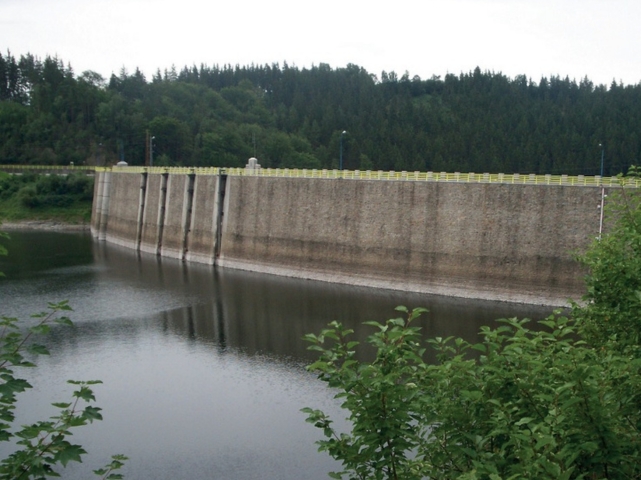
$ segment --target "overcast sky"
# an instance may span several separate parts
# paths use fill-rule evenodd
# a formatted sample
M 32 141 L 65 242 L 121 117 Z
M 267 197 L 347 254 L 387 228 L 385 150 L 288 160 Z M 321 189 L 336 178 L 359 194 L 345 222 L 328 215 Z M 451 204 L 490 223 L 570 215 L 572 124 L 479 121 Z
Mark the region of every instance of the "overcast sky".
M 523 74 L 537 82 L 544 76 L 558 75 L 578 80 L 587 75 L 595 84 L 609 84 L 614 80 L 632 84 L 641 83 L 641 0 L 397 0 L 385 2 L 342 0 L 309 1 L 297 0 L 229 0 L 223 1 L 171 0 L 0 0 L 0 47 L 18 57 L 28 52 L 40 57 L 55 55 L 72 66 L 77 75 L 86 70 L 93 70 L 107 77 L 125 67 L 130 73 L 138 66 L 148 78 L 158 69 L 198 65 L 287 63 L 301 68 L 326 63 L 337 69 L 352 62 L 379 76 L 382 70 L 402 75 L 406 71 L 424 79 L 433 76 L 472 71 L 476 66 L 512 77 Z

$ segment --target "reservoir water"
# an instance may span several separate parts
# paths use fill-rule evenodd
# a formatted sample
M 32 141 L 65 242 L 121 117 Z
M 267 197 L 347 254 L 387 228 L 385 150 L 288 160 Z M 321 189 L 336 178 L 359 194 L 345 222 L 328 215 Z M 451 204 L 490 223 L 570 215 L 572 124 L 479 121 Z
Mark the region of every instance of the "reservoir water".
M 362 342 L 372 330 L 361 323 L 368 320 L 382 321 L 395 315 L 394 306 L 426 307 L 431 311 L 419 322 L 426 336 L 460 336 L 473 341 L 481 325 L 493 325 L 496 318 L 511 316 L 543 318 L 552 308 L 466 300 L 353 287 L 227 270 L 146 255 L 94 241 L 89 234 L 13 231 L 7 245 L 9 257 L 0 257 L 0 270 L 7 276 L 0 279 L 0 315 L 15 316 L 30 322 L 29 315 L 46 309 L 48 301 L 68 300 L 74 310 L 70 315 L 75 327 L 55 327 L 44 341 L 52 355 L 37 358 L 38 368 L 20 371 L 35 387 L 19 398 L 16 423 L 30 423 L 56 413 L 51 403 L 69 400 L 72 389 L 65 381 L 101 379 L 104 384 L 96 386 L 97 405 L 103 409 L 103 420 L 77 430 L 72 439 L 89 451 L 82 464 L 72 464 L 61 472 L 64 479 L 91 478 L 91 470 L 106 464 L 111 454 L 122 453 L 131 458 L 122 471 L 128 479 L 193 479 L 250 480 L 326 479 L 329 471 L 340 468 L 326 454 L 316 452 L 321 433 L 305 422 L 301 407 L 319 408 L 331 414 L 340 427 L 346 428 L 345 417 L 331 391 L 303 367 L 315 358 L 301 338 L 305 333 L 317 333 L 332 320 L 338 320 L 356 330 L 355 336 Z M 0 443 L 0 455 L 6 456 L 12 447 Z

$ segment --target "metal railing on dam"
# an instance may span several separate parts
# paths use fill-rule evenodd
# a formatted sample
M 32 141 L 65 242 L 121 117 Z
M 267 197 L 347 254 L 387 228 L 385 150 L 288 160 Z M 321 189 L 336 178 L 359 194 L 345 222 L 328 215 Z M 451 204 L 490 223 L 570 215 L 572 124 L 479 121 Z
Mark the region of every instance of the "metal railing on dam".
M 293 178 L 316 178 L 358 180 L 386 180 L 428 182 L 509 184 L 536 185 L 596 186 L 617 187 L 622 186 L 636 188 L 641 188 L 641 179 L 628 177 L 616 177 L 556 175 L 547 174 L 543 175 L 530 174 L 478 173 L 442 172 L 346 170 L 270 168 L 251 169 L 243 168 L 209 167 L 171 167 L 117 166 L 107 167 L 44 165 L 0 165 L 0 170 L 11 173 L 32 170 L 36 172 L 80 172 L 107 171 L 127 173 L 210 175 L 251 176 Z
M 7 173 L 23 173 L 27 171 L 33 171 L 33 173 L 46 174 L 57 174 L 61 175 L 68 174 L 73 172 L 78 173 L 94 174 L 96 170 L 96 167 L 83 165 L 15 165 L 11 164 L 9 165 L 0 165 L 0 171 Z
M 250 169 L 240 168 L 206 167 L 202 168 L 194 167 L 121 167 L 111 167 L 111 171 L 139 173 L 159 173 L 180 174 L 213 175 L 226 174 L 232 176 L 248 176 L 298 178 L 315 178 L 361 180 L 392 180 L 429 182 L 468 183 L 546 185 L 597 186 L 617 187 L 622 185 L 637 188 L 641 187 L 641 179 L 613 177 L 556 175 L 468 173 L 389 171 L 332 170 L 273 168 Z

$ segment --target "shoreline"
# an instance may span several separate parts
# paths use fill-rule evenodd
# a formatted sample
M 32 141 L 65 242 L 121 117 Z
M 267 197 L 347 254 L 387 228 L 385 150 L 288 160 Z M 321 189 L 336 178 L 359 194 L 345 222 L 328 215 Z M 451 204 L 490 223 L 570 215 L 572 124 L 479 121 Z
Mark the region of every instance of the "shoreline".
M 90 231 L 90 223 L 73 224 L 54 220 L 22 220 L 20 221 L 9 221 L 0 223 L 0 231 L 23 230 L 63 231 Z

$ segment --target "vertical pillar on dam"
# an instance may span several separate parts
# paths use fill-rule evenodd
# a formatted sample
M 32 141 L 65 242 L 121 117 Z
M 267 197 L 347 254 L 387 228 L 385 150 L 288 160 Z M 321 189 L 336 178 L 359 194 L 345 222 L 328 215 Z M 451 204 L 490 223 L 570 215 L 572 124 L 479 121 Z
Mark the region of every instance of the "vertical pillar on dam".
M 108 222 L 110 211 L 110 198 L 111 190 L 112 172 L 104 172 L 104 177 L 102 195 L 102 200 L 100 214 L 99 231 L 98 240 L 106 240 L 106 234 L 108 226 Z
M 110 205 L 110 189 L 112 176 L 111 172 L 105 171 L 96 173 L 94 188 L 94 199 L 92 207 L 92 212 L 91 231 L 92 235 L 100 240 L 105 240 L 108 222 Z
M 198 175 L 194 179 L 192 211 L 188 237 L 186 244 L 185 260 L 207 264 L 215 264 L 216 251 L 215 251 L 219 228 L 219 212 L 221 184 L 221 176 L 215 175 Z
M 193 190 L 189 188 L 193 181 L 191 176 L 185 175 L 172 175 L 168 177 L 166 197 L 166 212 L 162 232 L 160 251 L 160 256 L 183 259 L 184 250 L 186 249 L 185 240 L 191 213 L 191 197 Z
M 219 182 L 219 188 L 217 198 L 218 203 L 216 211 L 216 223 L 217 227 L 215 240 L 214 255 L 215 259 L 217 259 L 221 256 L 222 248 L 223 233 L 226 227 L 225 213 L 228 209 L 228 198 L 226 194 L 227 188 L 227 175 L 221 174 Z
M 148 174 L 147 172 L 143 172 L 141 176 L 140 183 L 140 187 L 139 206 L 137 226 L 136 241 L 136 250 L 140 250 L 141 241 L 142 237 L 143 221 L 144 212 L 146 201 Z
M 103 191 L 103 215 L 100 222 L 105 225 L 105 241 L 130 248 L 136 248 L 136 241 L 138 229 L 140 200 L 140 175 L 112 173 L 109 183 L 105 180 Z
M 105 172 L 100 171 L 96 171 L 94 179 L 94 190 L 92 208 L 91 224 L 90 226 L 92 237 L 99 237 L 100 219 L 102 211 L 103 194 L 104 184 L 104 178 Z
M 190 236 L 193 217 L 193 201 L 195 185 L 195 174 L 190 174 L 188 177 L 188 181 L 185 193 L 186 195 L 186 202 L 184 214 L 183 230 L 182 253 L 181 257 L 183 261 L 186 260 L 186 255 L 188 251 L 189 247 Z
M 159 255 L 162 242 L 162 232 L 164 223 L 166 194 L 168 178 L 168 174 L 149 174 L 147 179 L 146 198 L 142 218 L 142 222 L 140 236 L 139 251 Z

